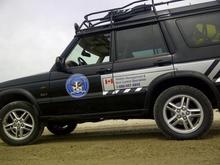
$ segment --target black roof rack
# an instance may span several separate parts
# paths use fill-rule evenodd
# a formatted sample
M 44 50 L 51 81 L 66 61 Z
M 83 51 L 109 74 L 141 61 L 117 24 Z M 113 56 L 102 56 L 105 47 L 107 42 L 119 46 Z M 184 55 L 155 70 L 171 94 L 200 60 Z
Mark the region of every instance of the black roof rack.
M 75 24 L 76 31 L 81 31 L 79 30 L 87 29 L 95 27 L 99 25 L 107 24 L 111 24 L 115 22 L 117 22 L 141 13 L 149 11 L 154 11 L 155 15 L 157 15 L 157 13 L 156 6 L 163 5 L 167 5 L 171 3 L 183 1 L 185 0 L 171 0 L 166 2 L 154 3 L 154 0 L 139 0 L 119 8 L 117 8 L 95 12 L 88 14 L 83 18 L 85 19 L 83 22 L 78 28 L 76 23 L 76 26 Z M 147 1 L 152 1 L 152 4 L 144 4 L 130 8 L 131 6 L 145 2 Z M 106 14 L 105 15 L 104 17 L 97 16 L 102 14 Z M 92 18 L 90 17 L 95 17 L 96 15 L 96 18 Z
M 168 4 L 184 1 L 186 0 L 171 0 L 164 2 L 155 3 L 154 0 L 138 0 L 122 7 L 96 12 L 91 13 L 86 15 L 84 18 L 85 19 L 79 27 L 76 23 L 75 25 L 76 33 L 82 30 L 84 30 L 92 28 L 103 25 L 112 25 L 113 23 L 121 21 L 137 15 L 153 11 L 155 15 L 156 18 L 159 17 L 158 13 L 156 9 L 157 6 L 166 5 L 170 5 Z M 146 4 L 142 2 L 151 2 L 151 4 Z M 130 8 L 134 5 L 138 5 L 132 8 Z M 103 14 L 102 15 L 102 16 L 99 15 Z M 220 0 L 216 0 L 219 1 L 220 1 Z

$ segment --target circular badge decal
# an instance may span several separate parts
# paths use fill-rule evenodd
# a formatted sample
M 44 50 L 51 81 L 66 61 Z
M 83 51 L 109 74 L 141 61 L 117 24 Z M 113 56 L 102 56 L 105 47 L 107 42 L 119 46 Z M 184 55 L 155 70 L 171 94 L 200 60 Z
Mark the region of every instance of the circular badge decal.
M 88 93 L 89 89 L 89 82 L 86 76 L 85 76 L 81 74 L 76 74 L 72 75 L 68 80 L 67 78 L 66 85 L 66 90 L 70 96 L 74 97 L 75 98 L 80 98 L 84 96 Z

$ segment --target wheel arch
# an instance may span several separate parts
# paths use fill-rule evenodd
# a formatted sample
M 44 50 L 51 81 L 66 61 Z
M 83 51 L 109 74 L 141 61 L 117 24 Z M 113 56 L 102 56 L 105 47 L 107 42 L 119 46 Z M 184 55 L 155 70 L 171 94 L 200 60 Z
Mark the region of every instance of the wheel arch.
M 0 109 L 1 109 L 6 105 L 11 102 L 16 101 L 26 101 L 32 104 L 36 110 L 38 115 L 40 114 L 40 109 L 38 104 L 34 96 L 28 91 L 24 89 L 7 89 L 9 90 L 2 91 L 0 94 Z
M 220 98 L 220 95 L 215 85 L 209 78 L 202 74 L 198 72 L 190 71 L 178 71 L 174 72 L 171 72 L 160 76 L 151 82 L 151 83 L 148 88 L 148 91 L 146 95 L 145 103 L 145 107 L 148 111 L 147 115 L 151 117 L 152 119 L 153 115 L 153 110 L 154 104 L 157 98 L 160 94 L 162 92 L 168 88 L 172 86 L 179 85 L 186 85 L 191 86 L 200 90 L 208 97 L 214 109 L 215 108 L 219 108 L 220 106 L 220 101 L 216 98 Z

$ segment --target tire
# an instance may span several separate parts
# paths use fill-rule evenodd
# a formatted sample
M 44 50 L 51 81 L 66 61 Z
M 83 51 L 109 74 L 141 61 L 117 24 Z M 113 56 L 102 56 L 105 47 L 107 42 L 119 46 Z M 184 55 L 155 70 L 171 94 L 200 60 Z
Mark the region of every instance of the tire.
M 160 94 L 155 103 L 154 110 L 154 117 L 158 126 L 167 137 L 170 138 L 180 140 L 186 140 L 200 137 L 206 134 L 210 128 L 212 124 L 213 120 L 213 111 L 212 106 L 209 100 L 206 95 L 205 95 L 199 90 L 195 88 L 188 86 L 179 85 L 169 88 Z
M 65 123 L 59 123 L 51 122 L 53 123 L 49 123 L 47 126 L 48 130 L 55 135 L 61 136 L 59 135 L 65 135 L 69 134 L 74 131 L 75 127 L 76 129 L 77 124 L 73 122 L 69 123 L 71 122 Z
M 16 146 L 26 145 L 34 143 L 41 135 L 43 131 L 44 127 L 42 123 L 40 122 L 39 117 L 39 116 L 36 110 L 30 103 L 22 101 L 16 101 L 10 103 L 3 107 L 0 111 L 0 135 L 2 140 L 9 145 Z

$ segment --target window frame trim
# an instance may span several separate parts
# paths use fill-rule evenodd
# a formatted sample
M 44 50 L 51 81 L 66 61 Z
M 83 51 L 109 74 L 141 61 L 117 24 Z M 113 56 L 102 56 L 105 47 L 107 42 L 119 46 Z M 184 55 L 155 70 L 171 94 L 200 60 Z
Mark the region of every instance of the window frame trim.
M 151 56 L 152 57 L 147 57 L 133 58 L 120 59 L 114 62 L 114 63 L 127 62 L 132 61 L 136 61 L 146 59 L 150 59 L 162 57 L 166 56 L 171 55 L 169 52 L 167 53 L 163 53 Z

